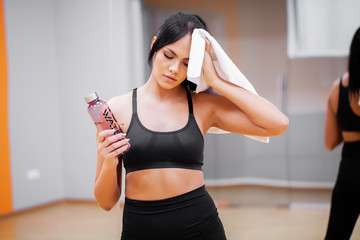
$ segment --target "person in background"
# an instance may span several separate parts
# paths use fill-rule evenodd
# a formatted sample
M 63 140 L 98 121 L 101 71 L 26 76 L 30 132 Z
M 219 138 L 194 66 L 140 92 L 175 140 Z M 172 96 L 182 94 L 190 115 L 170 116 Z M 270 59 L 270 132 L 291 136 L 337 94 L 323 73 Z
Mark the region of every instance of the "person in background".
M 118 202 L 121 191 L 121 169 L 122 161 L 126 170 L 125 181 L 125 201 L 123 216 L 121 240 L 148 240 L 152 239 L 161 240 L 193 239 L 216 240 L 226 240 L 225 232 L 213 200 L 205 189 L 202 169 L 203 161 L 204 137 L 211 126 L 235 133 L 262 136 L 273 136 L 282 134 L 288 127 L 288 118 L 267 100 L 220 78 L 215 69 L 210 56 L 210 42 L 206 41 L 206 51 L 203 64 L 203 72 L 206 83 L 223 95 L 213 95 L 205 93 L 195 93 L 190 90 L 187 78 L 187 67 L 189 59 L 192 32 L 196 28 L 208 29 L 205 23 L 198 15 L 179 12 L 165 20 L 157 35 L 153 37 L 148 60 L 153 69 L 145 84 L 124 95 L 111 98 L 108 103 L 116 119 L 123 124 L 123 130 L 126 134 L 126 138 L 120 134 L 114 135 L 112 130 L 100 131 L 97 136 L 98 156 L 94 193 L 98 203 L 104 210 L 109 210 Z M 117 157 L 122 154 L 122 158 Z
M 328 149 L 332 150 L 343 142 L 342 155 L 337 178 L 332 194 L 330 215 L 325 239 L 328 240 L 334 239 L 339 240 L 345 240 L 350 238 L 360 212 L 360 101 L 359 97 L 360 85 L 360 28 L 358 28 L 354 36 L 350 47 L 349 64 L 348 72 L 344 73 L 341 77 L 334 82 L 328 100 L 325 129 L 325 144 Z

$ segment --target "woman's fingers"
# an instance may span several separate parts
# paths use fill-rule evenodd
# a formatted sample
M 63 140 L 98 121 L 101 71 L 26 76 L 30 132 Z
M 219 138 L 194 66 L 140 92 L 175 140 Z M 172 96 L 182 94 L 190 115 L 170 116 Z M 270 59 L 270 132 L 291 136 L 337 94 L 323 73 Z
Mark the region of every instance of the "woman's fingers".
M 98 140 L 98 143 L 104 142 L 105 139 L 110 136 L 114 135 L 115 131 L 116 130 L 110 129 L 106 130 L 104 130 L 100 132 L 99 131 L 97 142 Z
M 130 148 L 129 139 L 125 139 L 112 145 L 102 151 L 101 154 L 102 155 L 104 159 L 108 159 L 110 160 L 117 159 L 117 157 L 123 153 L 127 152 L 129 149 Z
M 98 151 L 105 159 L 117 157 L 118 155 L 128 150 L 130 146 L 129 141 L 129 139 L 126 139 L 125 136 L 126 134 L 122 133 L 116 134 L 114 136 L 114 130 L 105 130 L 101 132 L 100 132 L 98 136 Z
M 103 142 L 104 147 L 107 147 L 121 140 L 125 139 L 125 134 L 121 133 L 114 135 L 106 136 L 104 141 Z
M 210 41 L 206 38 L 204 38 L 205 42 L 205 51 L 209 53 L 210 54 L 211 45 Z
M 105 160 L 106 164 L 117 164 L 118 162 L 117 157 L 121 154 L 129 150 L 130 146 L 130 145 L 129 141 L 131 140 L 125 138 L 126 134 L 124 133 L 116 133 L 114 129 L 110 129 L 108 130 L 104 130 L 98 133 L 97 142 L 98 152 L 104 160 Z M 121 130 L 125 129 L 124 128 L 123 124 L 120 125 Z
M 116 149 L 110 153 L 109 152 L 109 157 L 117 157 L 122 154 L 128 151 L 130 147 L 130 145 L 129 144 L 125 144 L 127 145 L 123 145 L 122 147 Z
M 129 141 L 131 140 L 129 139 L 124 139 L 119 141 L 112 143 L 114 144 L 109 145 L 107 149 L 108 149 L 109 152 L 112 152 L 120 148 L 130 146 Z
M 206 38 L 205 39 L 205 50 L 203 62 L 203 66 L 202 70 L 204 75 L 204 78 L 207 84 L 211 86 L 213 85 L 214 81 L 215 81 L 220 78 L 213 63 L 213 60 L 211 56 L 211 45 L 210 41 Z
M 115 134 L 115 130 L 105 130 L 101 132 L 100 132 L 98 136 L 98 143 L 103 143 L 107 146 L 111 144 L 113 143 L 111 142 L 117 141 L 121 139 L 125 138 L 126 134 L 125 133 L 121 133 Z

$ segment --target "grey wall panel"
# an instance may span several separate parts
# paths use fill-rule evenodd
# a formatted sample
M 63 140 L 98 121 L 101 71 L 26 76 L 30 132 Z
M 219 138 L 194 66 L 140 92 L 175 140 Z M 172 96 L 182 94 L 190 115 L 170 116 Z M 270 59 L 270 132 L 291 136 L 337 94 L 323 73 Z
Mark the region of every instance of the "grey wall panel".
M 11 157 L 11 167 L 13 194 L 13 202 L 14 210 L 22 209 L 63 198 L 63 177 L 61 129 L 58 92 L 59 88 L 57 74 L 56 48 L 54 11 L 54 1 L 38 0 L 34 1 L 16 0 L 6 0 L 5 5 L 5 14 L 8 52 L 9 84 L 9 122 Z
M 87 112 L 87 105 L 84 100 L 84 96 L 92 92 L 97 91 L 100 97 L 105 100 L 109 99 L 113 94 L 113 89 L 114 85 L 112 75 L 113 71 L 112 64 L 110 41 L 109 10 L 107 2 L 97 1 L 90 1 L 85 4 L 83 1 L 58 1 L 56 8 L 56 16 L 58 20 L 57 33 L 57 44 L 59 51 L 59 55 L 58 62 L 60 71 L 59 72 L 60 92 L 63 93 L 60 108 L 62 123 L 61 127 L 63 136 L 62 141 L 63 148 L 64 180 L 64 190 L 66 198 L 81 199 L 94 199 L 93 192 L 93 188 L 96 165 L 96 129 Z
M 87 112 L 87 106 L 83 97 L 96 90 L 105 101 L 116 95 L 130 91 L 141 79 L 134 80 L 132 74 L 139 66 L 143 67 L 146 61 L 133 64 L 129 55 L 134 47 L 130 37 L 136 37 L 136 33 L 127 34 L 133 23 L 130 19 L 130 6 L 128 0 L 114 0 L 110 1 L 94 0 L 90 1 L 74 0 L 57 1 L 53 0 L 5 0 L 5 9 L 9 73 L 9 107 L 11 163 L 14 209 L 18 210 L 64 198 L 77 199 L 94 199 L 93 188 L 96 165 L 96 142 L 95 137 L 96 129 Z M 131 15 L 132 19 L 141 18 L 141 1 L 132 1 L 132 11 L 139 15 Z
M 204 169 L 206 179 L 211 181 L 211 183 L 222 182 L 226 178 L 230 184 L 243 183 L 242 179 L 251 178 L 253 184 L 259 183 L 256 179 L 268 180 L 270 182 L 276 181 L 283 186 L 324 187 L 331 187 L 336 179 L 341 152 L 341 146 L 337 147 L 334 151 L 330 152 L 325 148 L 323 136 L 324 134 L 325 112 L 316 113 L 290 114 L 290 126 L 287 133 L 283 135 L 270 138 L 270 143 L 267 144 L 254 141 L 243 136 L 234 134 L 214 135 L 209 136 L 206 146 L 205 160 L 207 165 Z
M 291 125 L 289 131 L 290 136 L 289 141 L 289 160 L 291 165 L 290 172 L 292 180 L 297 181 L 304 181 L 335 182 L 341 153 L 341 146 L 337 147 L 334 151 L 331 152 L 326 149 L 324 142 L 324 136 L 325 112 L 314 113 L 310 113 L 294 114 L 290 115 Z
M 126 0 L 105 1 L 99 0 L 86 1 L 76 0 L 56 1 L 57 35 L 57 44 L 59 51 L 58 63 L 60 69 L 59 73 L 60 91 L 67 96 L 61 100 L 60 110 L 62 119 L 61 129 L 63 137 L 62 141 L 63 151 L 65 197 L 75 199 L 94 199 L 93 189 L 95 178 L 97 151 L 96 153 L 96 129 L 87 112 L 87 106 L 83 97 L 95 90 L 103 100 L 107 100 L 117 95 L 131 91 L 142 79 L 134 79 L 134 71 L 140 71 L 146 61 L 140 62 L 130 56 L 136 46 L 131 41 L 131 37 L 137 37 L 135 33 L 131 31 L 134 18 L 142 18 L 137 15 L 142 9 L 133 10 L 141 7 L 141 2 L 132 0 L 130 8 L 130 1 Z M 136 27 L 142 30 L 142 25 Z M 137 74 L 138 78 L 142 77 Z

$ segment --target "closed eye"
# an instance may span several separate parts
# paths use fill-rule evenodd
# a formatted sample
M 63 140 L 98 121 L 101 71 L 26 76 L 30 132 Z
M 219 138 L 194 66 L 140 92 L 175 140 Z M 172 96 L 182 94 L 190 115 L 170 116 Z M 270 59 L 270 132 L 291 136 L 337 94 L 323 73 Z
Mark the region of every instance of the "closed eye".
M 165 52 L 164 55 L 167 59 L 173 59 L 173 57 L 168 56 Z

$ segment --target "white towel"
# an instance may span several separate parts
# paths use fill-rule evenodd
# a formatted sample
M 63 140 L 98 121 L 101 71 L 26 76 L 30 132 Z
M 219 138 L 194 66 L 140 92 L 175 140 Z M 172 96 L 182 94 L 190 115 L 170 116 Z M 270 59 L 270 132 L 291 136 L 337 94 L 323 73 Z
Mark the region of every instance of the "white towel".
M 217 72 L 220 77 L 253 93 L 258 95 L 255 89 L 247 79 L 240 71 L 237 67 L 227 55 L 218 43 L 206 30 L 202 29 L 195 29 L 192 34 L 192 39 L 189 59 L 187 75 L 187 79 L 197 85 L 195 92 L 197 93 L 202 92 L 207 92 L 213 94 L 220 94 L 214 89 L 209 86 L 204 79 L 202 72 L 203 59 L 205 50 L 205 41 L 203 37 L 205 37 L 211 42 L 211 47 L 210 54 L 213 60 L 213 63 Z M 267 143 L 269 142 L 269 137 L 265 137 L 244 135 L 255 140 Z M 214 127 L 209 130 L 209 132 L 214 133 L 229 133 L 226 131 Z

